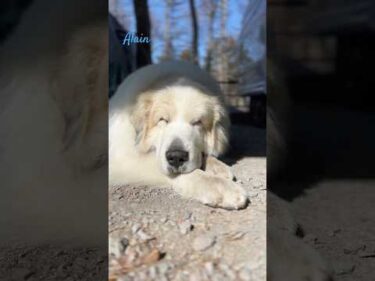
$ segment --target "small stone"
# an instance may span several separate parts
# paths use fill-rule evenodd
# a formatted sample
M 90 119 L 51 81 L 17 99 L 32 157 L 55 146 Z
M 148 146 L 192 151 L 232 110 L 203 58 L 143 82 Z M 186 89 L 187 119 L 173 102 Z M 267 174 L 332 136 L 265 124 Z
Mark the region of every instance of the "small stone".
M 241 269 L 238 274 L 239 278 L 244 281 L 251 280 L 252 280 L 252 276 L 250 268 L 246 267 L 245 267 Z
M 211 280 L 214 281 L 226 281 L 229 279 L 220 272 L 216 271 L 211 277 Z
M 200 281 L 201 279 L 201 274 L 198 273 L 200 272 L 192 272 L 189 277 L 189 281 Z
M 119 278 L 114 279 L 114 281 L 131 281 L 133 280 L 129 275 L 126 275 L 122 276 Z M 113 280 L 108 280 L 111 281 Z
M 318 239 L 314 234 L 307 234 L 303 239 L 305 242 L 310 243 L 315 243 L 319 240 Z
M 151 240 L 155 237 L 153 237 L 147 234 L 142 230 L 139 230 L 137 233 L 138 238 L 142 241 L 146 241 Z
M 124 253 L 126 249 L 129 244 L 129 242 L 127 238 L 118 239 L 114 238 L 110 238 L 109 241 L 109 253 L 110 255 L 114 255 L 116 257 L 120 257 Z
M 259 193 L 253 193 L 248 196 L 252 199 L 256 199 L 259 195 Z
M 192 215 L 192 212 L 188 212 L 184 214 L 183 219 L 183 220 L 187 220 L 191 219 Z
M 193 228 L 193 226 L 189 221 L 185 221 L 180 224 L 179 225 L 179 229 L 181 234 L 185 235 L 190 232 Z
M 229 277 L 230 280 L 234 280 L 236 276 L 235 275 L 234 273 L 227 264 L 219 264 L 219 268 L 224 272 L 227 277 Z
M 139 224 L 134 224 L 131 229 L 132 233 L 135 234 L 136 233 L 141 229 L 141 225 Z
M 345 254 L 353 254 L 353 255 L 357 254 L 361 251 L 364 251 L 366 249 L 366 245 L 348 245 L 350 246 L 345 246 L 343 250 Z
M 342 229 L 335 229 L 331 231 L 327 234 L 331 237 L 334 237 L 335 236 L 342 231 L 340 230 Z
M 214 272 L 214 264 L 211 262 L 206 262 L 204 266 L 206 272 L 210 277 Z
M 156 279 L 157 275 L 157 270 L 155 266 L 151 266 L 149 269 L 149 275 L 152 280 Z
M 126 253 L 126 258 L 129 263 L 131 263 L 135 261 L 138 256 L 138 254 L 136 250 L 135 249 L 127 248 Z
M 129 244 L 129 240 L 128 239 L 124 237 L 124 238 L 121 239 L 120 242 L 123 247 L 124 250 L 124 252 Z
M 145 227 L 146 226 L 149 224 L 149 221 L 146 217 L 142 219 L 142 223 Z
M 138 276 L 137 277 L 138 280 L 147 280 L 147 276 L 145 272 L 139 272 Z
M 202 251 L 206 250 L 214 245 L 216 241 L 216 237 L 212 235 L 208 234 L 204 234 L 206 235 L 202 235 L 195 238 L 193 242 L 193 249 L 197 251 Z
M 334 265 L 334 270 L 337 275 L 343 275 L 348 274 L 353 272 L 355 268 L 355 265 L 349 262 L 339 262 L 335 264 Z
M 162 263 L 158 265 L 159 272 L 163 275 L 166 274 L 170 267 L 169 265 L 165 263 Z
M 229 271 L 225 271 L 225 273 L 229 280 L 236 280 L 236 274 L 231 270 L 227 270 Z
M 168 220 L 167 225 L 174 226 L 176 225 L 176 223 L 170 220 Z
M 132 246 L 134 246 L 138 244 L 138 241 L 134 238 L 133 238 L 129 241 L 129 245 Z
M 82 266 L 81 267 L 85 265 L 86 265 L 87 261 L 83 258 L 82 257 L 78 257 L 74 260 L 74 264 L 78 266 Z
M 160 220 L 161 223 L 163 224 L 167 222 L 168 220 L 168 218 L 166 217 L 162 217 Z
M 13 279 L 18 280 L 25 280 L 32 276 L 35 273 L 26 268 L 16 268 L 12 273 Z
M 167 276 L 163 275 L 162 275 L 158 277 L 158 281 L 168 281 L 168 280 Z
M 232 232 L 227 234 L 227 239 L 232 241 L 241 239 L 242 238 L 243 238 L 246 233 L 241 231 L 236 231 L 238 232 Z

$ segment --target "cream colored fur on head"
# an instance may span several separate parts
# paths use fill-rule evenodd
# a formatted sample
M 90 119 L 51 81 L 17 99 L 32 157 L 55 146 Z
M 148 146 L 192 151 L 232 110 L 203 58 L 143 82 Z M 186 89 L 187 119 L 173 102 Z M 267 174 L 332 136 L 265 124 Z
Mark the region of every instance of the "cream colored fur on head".
M 230 181 L 226 182 L 200 169 L 206 167 L 206 158 L 215 158 L 223 153 L 228 145 L 229 133 L 229 119 L 223 101 L 220 89 L 215 81 L 205 72 L 195 65 L 185 62 L 173 61 L 149 66 L 142 68 L 131 75 L 121 84 L 110 102 L 109 131 L 109 177 L 110 185 L 139 184 L 172 186 L 182 194 L 199 200 L 207 204 L 220 207 L 237 208 L 242 207 L 246 201 L 243 190 Z M 178 166 L 174 166 L 168 154 L 175 151 L 182 151 L 185 157 Z M 183 182 L 191 177 L 191 184 L 198 181 L 205 186 L 200 189 L 183 187 Z M 217 201 L 225 201 L 223 192 L 225 185 L 231 185 L 225 193 L 233 197 L 225 204 Z M 216 159 L 216 165 L 222 165 Z

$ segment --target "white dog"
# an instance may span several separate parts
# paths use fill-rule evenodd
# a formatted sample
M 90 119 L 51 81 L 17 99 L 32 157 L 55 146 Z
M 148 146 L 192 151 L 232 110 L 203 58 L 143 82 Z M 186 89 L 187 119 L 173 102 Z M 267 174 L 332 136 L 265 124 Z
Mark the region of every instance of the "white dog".
M 238 209 L 246 206 L 247 198 L 245 191 L 238 185 L 232 181 L 233 177 L 228 166 L 215 158 L 225 151 L 228 141 L 229 118 L 224 107 L 220 90 L 213 78 L 196 66 L 185 62 L 168 62 L 142 68 L 131 75 L 120 85 L 114 96 L 110 101 L 109 138 L 109 177 L 110 185 L 131 184 L 139 184 L 171 186 L 183 196 L 195 199 L 207 205 L 229 209 Z

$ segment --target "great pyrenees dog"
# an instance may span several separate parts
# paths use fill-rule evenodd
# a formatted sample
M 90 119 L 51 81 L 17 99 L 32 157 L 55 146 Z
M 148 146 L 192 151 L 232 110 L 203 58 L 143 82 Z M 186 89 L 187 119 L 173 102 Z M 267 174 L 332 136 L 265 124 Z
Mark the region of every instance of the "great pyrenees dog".
M 230 168 L 216 158 L 224 153 L 228 145 L 229 133 L 229 118 L 223 102 L 223 98 L 219 86 L 212 77 L 195 65 L 186 62 L 172 61 L 144 67 L 131 74 L 119 87 L 110 102 L 109 111 L 109 179 L 110 185 L 139 184 L 166 186 L 172 186 L 176 192 L 187 198 L 191 198 L 213 207 L 219 207 L 227 209 L 239 209 L 245 207 L 247 203 L 247 196 L 245 190 L 234 182 Z

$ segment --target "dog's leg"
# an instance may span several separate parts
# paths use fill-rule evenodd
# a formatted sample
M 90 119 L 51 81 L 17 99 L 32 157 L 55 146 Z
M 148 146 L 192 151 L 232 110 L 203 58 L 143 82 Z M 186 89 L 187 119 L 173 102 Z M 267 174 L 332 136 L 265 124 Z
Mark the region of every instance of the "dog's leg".
M 246 207 L 248 200 L 246 192 L 243 188 L 232 181 L 218 176 L 216 176 L 201 170 L 194 170 L 192 173 L 181 175 L 173 180 L 173 187 L 178 193 L 185 197 L 194 199 L 213 207 L 218 207 L 226 209 L 240 209 Z
M 155 158 L 147 155 L 141 156 L 134 154 L 129 153 L 127 158 L 116 155 L 112 152 L 110 152 L 109 159 L 109 185 L 112 186 L 124 185 L 127 184 L 155 186 L 164 187 L 170 187 L 171 185 L 169 178 L 160 172 Z
M 208 156 L 206 160 L 205 167 L 205 169 L 204 169 L 207 173 L 230 180 L 234 180 L 234 176 L 232 172 L 230 167 L 221 161 L 214 157 L 210 156 Z

